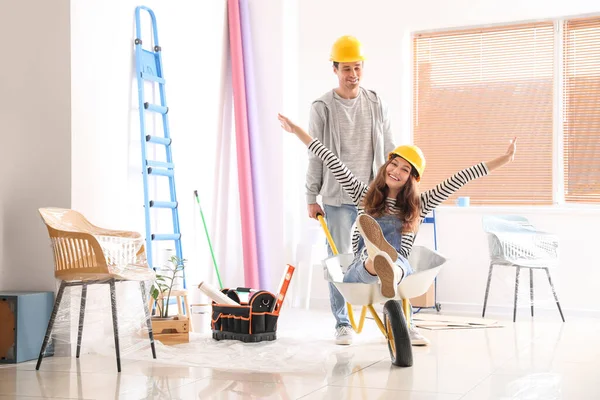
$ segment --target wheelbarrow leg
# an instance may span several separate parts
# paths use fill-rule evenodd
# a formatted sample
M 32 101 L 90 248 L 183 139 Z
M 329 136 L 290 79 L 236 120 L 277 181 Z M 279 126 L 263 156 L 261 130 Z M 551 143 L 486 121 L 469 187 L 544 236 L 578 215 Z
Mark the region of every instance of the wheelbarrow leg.
M 410 329 L 411 327 L 412 315 L 411 309 L 411 305 L 409 299 L 402 299 L 402 307 L 404 315 L 406 320 L 407 328 Z

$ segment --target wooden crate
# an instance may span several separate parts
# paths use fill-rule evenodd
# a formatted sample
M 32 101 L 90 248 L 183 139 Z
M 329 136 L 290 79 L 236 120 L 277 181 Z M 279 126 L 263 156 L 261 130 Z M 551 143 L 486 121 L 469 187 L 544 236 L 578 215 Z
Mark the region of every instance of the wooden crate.
M 435 307 L 435 288 L 433 283 L 429 288 L 427 292 L 420 296 L 409 299 L 413 307 L 422 307 L 426 308 L 431 307 Z
M 152 318 L 152 326 L 154 337 L 154 339 L 159 341 L 166 345 L 171 345 L 189 342 L 189 320 L 187 316 L 181 315 L 177 315 L 179 316 L 167 318 Z

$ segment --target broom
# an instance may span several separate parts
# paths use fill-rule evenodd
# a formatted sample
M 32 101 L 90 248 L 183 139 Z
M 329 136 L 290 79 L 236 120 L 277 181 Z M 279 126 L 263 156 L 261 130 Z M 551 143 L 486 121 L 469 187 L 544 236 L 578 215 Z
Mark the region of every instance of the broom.
M 223 287 L 220 276 L 219 271 L 214 254 L 212 247 L 211 242 L 205 221 L 197 190 L 193 190 L 198 204 L 199 205 L 200 213 L 202 220 L 205 232 L 208 242 L 209 247 L 211 254 L 214 266 L 217 276 L 220 289 L 223 289 Z

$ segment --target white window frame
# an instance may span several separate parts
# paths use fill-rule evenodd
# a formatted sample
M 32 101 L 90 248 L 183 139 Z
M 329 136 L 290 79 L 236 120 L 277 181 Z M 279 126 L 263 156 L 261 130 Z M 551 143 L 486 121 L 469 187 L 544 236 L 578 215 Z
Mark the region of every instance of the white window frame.
M 564 74 L 563 51 L 564 41 L 563 35 L 564 19 L 554 21 L 554 83 L 553 132 L 553 203 L 556 205 L 565 205 L 564 186 L 564 141 L 563 139 L 564 108 L 563 100 Z

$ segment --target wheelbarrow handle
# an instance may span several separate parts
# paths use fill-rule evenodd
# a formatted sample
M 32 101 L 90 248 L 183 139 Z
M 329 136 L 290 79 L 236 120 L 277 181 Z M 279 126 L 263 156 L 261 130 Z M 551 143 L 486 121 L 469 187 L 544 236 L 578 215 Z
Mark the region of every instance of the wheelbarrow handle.
M 338 251 L 336 246 L 333 240 L 323 216 L 320 212 L 317 215 L 317 219 L 318 219 L 323 229 L 330 247 L 332 251 L 333 255 L 338 255 Z

